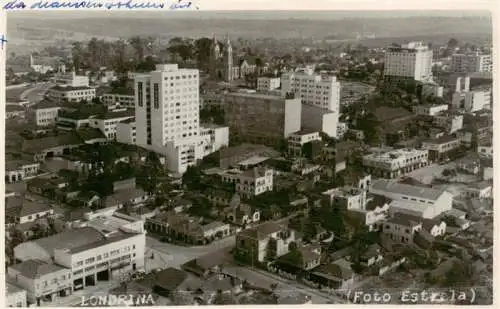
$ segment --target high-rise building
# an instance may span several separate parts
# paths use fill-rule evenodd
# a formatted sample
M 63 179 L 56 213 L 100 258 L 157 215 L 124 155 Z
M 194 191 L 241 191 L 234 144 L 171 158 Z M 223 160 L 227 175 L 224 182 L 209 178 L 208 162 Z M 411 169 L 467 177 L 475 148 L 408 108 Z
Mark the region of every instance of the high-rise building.
M 430 81 L 432 78 L 432 64 L 433 52 L 428 47 L 421 42 L 412 42 L 398 46 L 393 46 L 389 47 L 385 54 L 384 67 L 384 76 L 390 78 L 411 79 L 417 81 Z
M 317 74 L 310 67 L 300 71 L 281 74 L 281 91 L 283 98 L 289 93 L 294 93 L 298 99 L 299 97 L 302 103 L 317 106 L 338 113 L 340 100 L 340 85 L 335 76 L 329 76 Z
M 451 68 L 452 72 L 461 73 L 492 72 L 492 59 L 490 54 L 481 54 L 477 52 L 476 53 L 466 54 L 456 54 L 452 55 Z
M 265 144 L 277 144 L 283 141 L 293 133 L 301 130 L 301 103 L 299 99 L 293 99 L 283 98 L 276 96 L 254 93 L 229 93 L 225 94 L 224 103 L 225 116 L 226 122 L 229 126 L 231 131 L 236 133 L 246 141 Z
M 213 150 L 201 137 L 199 119 L 199 71 L 195 69 L 179 69 L 177 64 L 161 64 L 156 66 L 156 70 L 146 74 L 135 74 L 135 103 L 136 139 L 137 145 L 164 155 L 167 159 L 167 165 L 169 169 L 176 172 L 183 173 L 189 165 L 193 165 L 207 153 L 208 149 Z

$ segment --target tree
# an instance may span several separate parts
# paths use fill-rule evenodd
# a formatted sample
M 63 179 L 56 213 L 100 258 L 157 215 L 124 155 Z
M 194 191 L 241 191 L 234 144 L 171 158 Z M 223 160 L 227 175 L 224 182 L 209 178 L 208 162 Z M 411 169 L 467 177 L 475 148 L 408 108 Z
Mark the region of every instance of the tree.
M 202 187 L 201 176 L 202 176 L 200 168 L 196 166 L 189 166 L 184 174 L 183 173 L 182 180 L 183 183 L 188 189 L 193 190 L 198 190 L 202 189 Z
M 146 47 L 147 42 L 139 36 L 135 36 L 129 39 L 129 43 L 133 48 L 135 52 L 135 59 L 141 62 L 144 58 Z

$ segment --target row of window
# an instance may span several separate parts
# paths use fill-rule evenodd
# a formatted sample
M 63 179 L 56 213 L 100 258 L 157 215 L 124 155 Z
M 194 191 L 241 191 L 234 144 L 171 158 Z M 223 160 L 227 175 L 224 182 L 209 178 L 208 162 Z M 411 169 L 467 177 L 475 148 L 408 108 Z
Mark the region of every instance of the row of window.
M 199 76 L 196 74 L 189 74 L 187 75 L 175 76 L 165 77 L 164 80 L 174 80 L 174 79 L 176 80 L 190 78 L 196 78 Z

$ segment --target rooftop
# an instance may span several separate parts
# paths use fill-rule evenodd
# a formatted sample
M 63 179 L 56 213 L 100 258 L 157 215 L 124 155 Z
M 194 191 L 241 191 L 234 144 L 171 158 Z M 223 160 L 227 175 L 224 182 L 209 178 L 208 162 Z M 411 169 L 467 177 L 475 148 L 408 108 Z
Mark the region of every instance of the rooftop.
M 402 225 L 408 227 L 414 227 L 418 225 L 420 225 L 422 220 L 418 217 L 399 213 L 395 213 L 393 217 L 387 219 L 387 222 L 395 224 Z
M 30 107 L 33 109 L 44 109 L 60 107 L 61 106 L 57 103 L 50 100 L 45 99 L 32 106 Z
M 98 115 L 95 117 L 93 118 L 98 119 L 102 119 L 106 120 L 113 119 L 129 117 L 134 117 L 135 113 L 133 110 L 124 110 L 126 111 L 107 112 L 103 114 Z
M 423 141 L 423 143 L 434 144 L 442 144 L 447 143 L 458 140 L 459 139 L 451 135 L 445 135 L 435 139 L 431 139 Z
M 412 149 L 396 149 L 398 150 L 384 151 L 371 153 L 364 156 L 363 157 L 364 159 L 368 159 L 380 161 L 383 161 L 387 163 L 392 162 L 392 160 L 396 159 L 403 156 L 414 154 L 418 152 L 425 152 L 428 150 Z
M 254 228 L 245 230 L 240 233 L 243 235 L 245 235 L 249 237 L 261 239 L 266 237 L 270 235 L 271 234 L 281 231 L 284 227 L 281 225 L 275 222 L 269 221 L 271 222 L 266 222 Z
M 394 193 L 402 194 L 413 197 L 422 198 L 430 200 L 437 200 L 444 192 L 444 190 L 438 190 L 431 188 L 422 187 L 409 185 L 400 183 L 393 181 L 383 179 L 379 179 L 372 182 L 371 190 L 377 190 Z
M 285 101 L 285 99 L 280 96 L 260 93 L 251 93 L 235 92 L 231 92 L 226 94 L 226 96 L 241 97 L 249 98 L 254 99 L 268 100 L 279 101 Z
M 89 90 L 94 89 L 95 91 L 95 88 L 84 86 L 73 87 L 71 86 L 62 86 L 58 85 L 51 88 L 50 89 L 50 90 L 61 91 L 72 91 L 85 90 Z
M 52 263 L 49 263 L 41 260 L 35 259 L 27 260 L 21 263 L 10 266 L 13 269 L 21 273 L 21 275 L 27 278 L 32 279 L 37 279 L 49 274 L 63 270 L 70 272 L 70 269 L 65 268 Z

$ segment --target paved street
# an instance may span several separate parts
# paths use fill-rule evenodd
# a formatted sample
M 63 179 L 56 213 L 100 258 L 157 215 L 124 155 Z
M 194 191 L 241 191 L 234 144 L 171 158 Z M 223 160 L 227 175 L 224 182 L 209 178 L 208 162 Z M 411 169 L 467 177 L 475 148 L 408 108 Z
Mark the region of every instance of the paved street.
M 444 169 L 448 169 L 456 167 L 456 163 L 452 162 L 445 164 L 441 165 L 436 163 L 430 165 L 413 171 L 403 176 L 411 177 L 423 183 L 427 184 L 431 184 L 433 178 L 441 176 Z
M 235 236 L 231 236 L 214 242 L 208 245 L 204 246 L 185 247 L 162 242 L 154 238 L 148 236 L 146 239 L 146 253 L 145 257 L 150 257 L 152 252 L 160 255 L 150 262 L 153 266 L 147 266 L 147 271 L 153 268 L 158 268 L 173 267 L 178 268 L 186 262 L 193 259 L 218 250 L 232 246 L 235 244 Z
M 325 293 L 288 279 L 283 278 L 277 275 L 253 268 L 237 266 L 232 266 L 230 267 L 225 267 L 224 272 L 241 278 L 245 278 L 249 283 L 262 288 L 270 288 L 272 284 L 277 284 L 275 291 L 279 296 L 285 297 L 290 295 L 290 293 L 301 293 L 310 296 L 313 304 L 326 304 L 330 302 L 337 304 L 347 303 L 346 301 L 335 295 L 329 295 Z
M 36 103 L 42 100 L 44 96 L 44 95 L 48 89 L 54 86 L 54 84 L 48 82 L 46 83 L 40 83 L 26 90 L 22 93 L 21 92 L 20 99 L 23 100 L 27 100 L 32 103 Z

